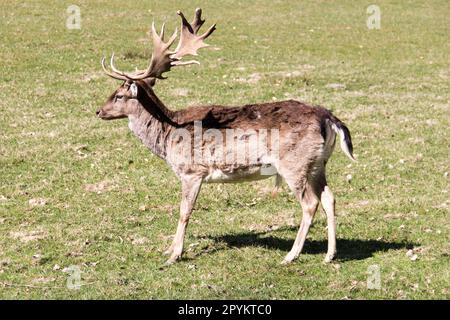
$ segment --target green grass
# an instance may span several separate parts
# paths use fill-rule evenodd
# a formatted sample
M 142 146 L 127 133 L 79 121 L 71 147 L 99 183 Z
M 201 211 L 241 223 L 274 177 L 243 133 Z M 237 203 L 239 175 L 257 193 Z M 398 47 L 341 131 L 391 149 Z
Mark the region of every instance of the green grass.
M 75 1 L 81 8 L 82 30 L 66 30 L 66 9 L 72 1 L 2 1 L 0 5 L 0 120 L 0 298 L 39 299 L 166 298 L 335 299 L 450 299 L 449 182 L 449 136 L 450 30 L 448 1 L 376 1 L 381 9 L 381 30 L 369 30 L 366 25 L 368 1 L 201 1 L 207 23 L 217 22 L 218 28 L 209 41 L 214 49 L 201 52 L 202 66 L 171 71 L 168 80 L 159 82 L 155 90 L 162 100 L 173 109 L 208 103 L 234 105 L 292 98 L 327 107 L 348 124 L 352 132 L 358 163 L 350 164 L 341 151 L 336 151 L 328 165 L 329 182 L 337 198 L 338 260 L 328 265 L 322 263 L 326 250 L 325 216 L 318 212 L 303 253 L 295 263 L 284 267 L 279 263 L 292 245 L 301 216 L 299 205 L 286 188 L 275 200 L 268 195 L 273 180 L 235 185 L 204 185 L 188 230 L 184 260 L 168 268 L 160 268 L 165 260 L 161 252 L 168 247 L 178 219 L 179 187 L 176 177 L 163 162 L 147 151 L 127 128 L 127 121 L 104 122 L 97 119 L 94 112 L 119 84 L 101 73 L 100 57 L 115 50 L 120 68 L 144 67 L 151 51 L 146 33 L 153 17 L 158 24 L 167 19 L 169 29 L 178 25 L 176 10 L 181 9 L 190 16 L 197 4 L 187 5 L 185 1 Z M 81 269 L 82 288 L 74 291 L 66 287 L 68 274 L 62 271 L 73 264 Z M 378 265 L 381 272 L 381 289 L 369 290 L 366 285 L 370 265 Z M 329 89 L 329 83 L 345 84 L 345 88 Z M 418 257 L 414 262 L 406 254 L 411 248 Z

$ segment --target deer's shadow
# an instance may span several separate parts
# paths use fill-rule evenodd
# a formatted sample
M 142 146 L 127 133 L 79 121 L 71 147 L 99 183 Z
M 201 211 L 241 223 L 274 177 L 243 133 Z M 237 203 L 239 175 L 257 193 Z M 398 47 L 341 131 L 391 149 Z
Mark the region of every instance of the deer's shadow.
M 384 252 L 390 250 L 401 250 L 410 249 L 418 245 L 414 243 L 405 241 L 400 242 L 376 240 L 354 239 L 349 239 L 337 238 L 337 260 L 342 261 L 357 260 L 361 260 L 372 257 L 376 252 Z M 257 247 L 262 247 L 268 249 L 274 249 L 288 252 L 291 248 L 295 239 L 286 239 L 271 235 L 267 235 L 272 232 L 244 232 L 242 233 L 230 234 L 218 236 L 207 236 L 202 238 L 212 240 L 216 243 L 224 243 L 225 246 L 215 248 L 214 251 L 221 250 L 228 248 Z M 302 251 L 303 254 L 325 254 L 327 250 L 327 239 L 321 240 L 307 240 Z M 278 229 L 278 231 L 285 230 L 298 230 L 291 227 Z

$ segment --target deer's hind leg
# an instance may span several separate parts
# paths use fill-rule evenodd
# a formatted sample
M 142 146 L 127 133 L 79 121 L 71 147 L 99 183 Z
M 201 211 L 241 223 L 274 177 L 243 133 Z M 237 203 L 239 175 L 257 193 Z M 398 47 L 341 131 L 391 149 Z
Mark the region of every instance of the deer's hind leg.
M 306 173 L 296 177 L 296 175 L 287 173 L 283 176 L 291 190 L 292 190 L 299 201 L 301 205 L 303 214 L 299 229 L 292 248 L 283 261 L 283 265 L 291 262 L 298 257 L 302 250 L 310 227 L 317 209 L 319 203 L 319 199 L 312 185 L 308 182 Z
M 325 173 L 325 164 L 314 168 L 314 173 L 299 179 L 295 179 L 295 175 L 289 175 L 285 178 L 287 183 L 298 199 L 302 207 L 303 215 L 299 229 L 293 246 L 291 250 L 286 256 L 282 263 L 287 263 L 291 262 L 298 257 L 302 250 L 305 240 L 319 203 L 320 202 L 326 214 L 327 218 L 328 246 L 325 262 L 329 262 L 334 259 L 336 252 L 336 235 L 335 212 L 335 200 L 333 194 L 327 184 Z
M 320 194 L 321 203 L 327 217 L 328 246 L 327 252 L 324 262 L 330 262 L 335 258 L 336 252 L 336 233 L 335 210 L 335 199 L 333 194 L 331 190 L 328 186 L 326 180 L 325 173 L 325 169 L 324 167 L 322 174 L 318 180 L 318 184 L 316 188 L 318 194 Z
M 311 189 L 319 199 L 326 214 L 327 220 L 328 246 L 327 253 L 325 258 L 325 262 L 329 262 L 335 258 L 336 252 L 336 233 L 335 210 L 335 201 L 334 196 L 331 190 L 327 184 L 326 177 L 326 173 L 325 169 L 326 161 L 324 164 L 319 167 L 315 167 L 314 174 L 310 178 L 308 183 Z
M 298 256 L 302 250 L 305 239 L 317 208 L 320 201 L 327 217 L 328 247 L 324 262 L 330 262 L 336 257 L 336 232 L 335 209 L 335 200 L 332 192 L 327 183 L 325 172 L 325 164 L 322 166 L 316 167 L 313 174 L 309 176 L 305 184 L 304 192 L 300 196 L 299 200 L 303 210 L 303 218 L 293 247 L 286 257 L 284 262 L 290 262 Z

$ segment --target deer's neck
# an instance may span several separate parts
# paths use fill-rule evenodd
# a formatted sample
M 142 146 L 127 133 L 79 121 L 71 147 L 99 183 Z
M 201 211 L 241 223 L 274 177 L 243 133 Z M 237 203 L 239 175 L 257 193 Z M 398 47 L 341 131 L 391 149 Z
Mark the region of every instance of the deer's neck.
M 144 111 L 137 116 L 129 116 L 129 127 L 137 137 L 141 140 L 144 145 L 148 148 L 156 155 L 163 159 L 165 159 L 167 155 L 166 150 L 167 139 L 170 133 L 172 126 L 165 122 L 161 121 L 150 114 Z
M 164 105 L 156 96 L 151 89 L 147 89 L 140 87 L 145 90 L 140 96 L 139 100 L 141 104 L 135 114 L 129 116 L 129 127 L 134 133 L 143 143 L 147 147 L 155 154 L 161 158 L 166 160 L 167 154 L 167 145 L 170 134 L 176 125 L 173 119 L 173 112 L 164 106 Z

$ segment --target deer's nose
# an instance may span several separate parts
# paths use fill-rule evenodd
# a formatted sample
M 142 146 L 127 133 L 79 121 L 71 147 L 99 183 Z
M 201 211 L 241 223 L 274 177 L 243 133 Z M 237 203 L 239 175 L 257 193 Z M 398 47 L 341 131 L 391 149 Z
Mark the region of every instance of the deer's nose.
M 100 110 L 97 110 L 96 113 L 97 117 L 100 113 Z

